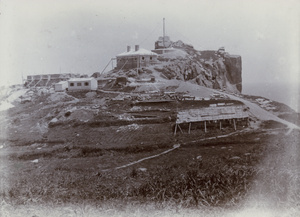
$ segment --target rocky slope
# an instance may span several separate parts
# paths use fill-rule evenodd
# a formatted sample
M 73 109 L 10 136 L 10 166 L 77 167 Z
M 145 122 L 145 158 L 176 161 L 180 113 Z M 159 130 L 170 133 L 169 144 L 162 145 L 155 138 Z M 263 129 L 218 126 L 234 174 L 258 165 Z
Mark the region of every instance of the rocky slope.
M 107 74 L 107 76 L 126 75 L 124 76 L 138 78 L 147 76 L 154 76 L 158 75 L 166 79 L 173 79 L 189 81 L 189 80 L 202 86 L 217 89 L 225 89 L 228 91 L 237 93 L 242 91 L 242 63 L 241 56 L 235 55 L 231 55 L 226 52 L 224 48 L 221 48 L 217 51 L 209 50 L 203 51 L 199 51 L 193 48 L 193 46 L 186 44 L 181 41 L 172 42 L 172 48 L 169 48 L 167 52 L 158 56 L 158 62 L 156 65 L 139 69 L 137 75 L 136 70 L 113 70 Z

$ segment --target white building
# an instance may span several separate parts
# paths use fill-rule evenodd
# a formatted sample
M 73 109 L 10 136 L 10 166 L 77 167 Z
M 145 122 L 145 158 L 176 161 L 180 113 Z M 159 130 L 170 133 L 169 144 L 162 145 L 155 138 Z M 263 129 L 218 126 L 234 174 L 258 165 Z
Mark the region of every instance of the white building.
M 117 55 L 116 57 L 117 61 L 117 69 L 133 69 L 142 67 L 146 67 L 157 63 L 157 54 L 148 50 L 141 48 L 139 48 L 139 45 L 136 45 L 134 50 L 132 50 L 130 46 L 127 46 L 127 51 Z
M 97 80 L 96 79 L 92 77 L 93 78 L 73 78 L 69 80 L 68 81 L 68 89 L 69 91 L 86 90 L 97 90 L 98 86 Z
M 61 91 L 65 91 L 68 87 L 68 82 L 66 81 L 61 81 L 57 83 L 54 85 L 54 88 L 56 92 Z

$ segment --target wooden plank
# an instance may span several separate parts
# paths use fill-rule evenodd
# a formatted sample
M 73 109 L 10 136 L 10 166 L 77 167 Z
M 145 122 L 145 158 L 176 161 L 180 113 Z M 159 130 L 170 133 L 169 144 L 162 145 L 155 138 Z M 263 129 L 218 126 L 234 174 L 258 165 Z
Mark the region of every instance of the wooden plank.
M 191 121 L 189 124 L 189 132 L 188 132 L 190 135 L 191 127 Z
M 236 123 L 234 118 L 233 120 L 234 126 L 234 130 L 236 130 Z
M 183 134 L 183 132 L 179 124 L 178 123 L 178 127 L 182 134 Z
M 174 135 L 176 135 L 177 129 L 177 125 L 176 123 L 175 128 Z
M 205 133 L 207 132 L 206 124 L 206 120 L 204 123 Z

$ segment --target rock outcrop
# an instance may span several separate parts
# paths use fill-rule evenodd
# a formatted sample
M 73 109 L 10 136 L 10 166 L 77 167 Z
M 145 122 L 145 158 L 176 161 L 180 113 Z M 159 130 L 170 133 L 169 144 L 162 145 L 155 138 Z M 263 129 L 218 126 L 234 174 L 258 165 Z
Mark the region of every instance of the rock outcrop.
M 240 91 L 238 92 L 242 92 L 242 63 L 241 56 L 235 55 L 225 55 L 225 64 L 227 73 L 232 85 L 236 85 L 236 88 Z
M 204 86 L 216 89 L 226 89 L 230 91 L 237 92 L 235 91 L 242 92 L 242 63 L 241 56 L 237 55 L 230 55 L 229 53 L 225 52 L 225 48 L 223 47 L 216 51 L 210 50 L 202 51 L 198 51 L 194 49 L 192 45 L 185 44 L 181 41 L 173 42 L 173 47 L 178 49 L 183 50 L 187 53 L 186 59 L 185 70 L 181 73 L 185 75 L 184 79 L 187 80 L 195 79 L 198 84 Z
M 152 74 L 157 74 L 166 79 L 173 79 L 189 81 L 190 80 L 202 86 L 217 89 L 225 89 L 229 91 L 238 93 L 242 91 L 242 63 L 241 56 L 235 55 L 231 55 L 225 51 L 223 47 L 216 51 L 212 50 L 198 51 L 192 45 L 186 44 L 179 40 L 176 42 L 170 42 L 171 44 L 164 52 L 160 47 L 159 51 L 160 53 L 157 59 L 158 60 L 156 65 L 151 67 L 145 67 L 138 70 L 136 74 L 136 69 L 130 70 L 123 70 L 121 73 L 120 70 L 113 70 L 111 74 L 117 73 L 119 77 L 125 75 L 129 77 L 134 77 L 144 73 L 150 76 Z M 153 73 L 158 72 L 160 73 Z

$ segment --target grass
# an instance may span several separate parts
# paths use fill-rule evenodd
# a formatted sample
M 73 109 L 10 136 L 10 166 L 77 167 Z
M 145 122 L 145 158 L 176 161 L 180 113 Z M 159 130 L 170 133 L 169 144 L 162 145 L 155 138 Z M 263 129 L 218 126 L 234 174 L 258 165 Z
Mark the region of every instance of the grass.
M 33 202 L 37 203 L 53 201 L 57 201 L 61 203 L 77 203 L 85 201 L 95 204 L 102 201 L 119 199 L 120 200 L 135 200 L 149 202 L 163 202 L 170 201 L 185 207 L 203 205 L 207 206 L 230 205 L 234 205 L 236 201 L 241 200 L 247 191 L 248 185 L 247 178 L 253 175 L 253 171 L 249 170 L 227 170 L 227 167 L 215 174 L 209 174 L 203 175 L 192 169 L 187 170 L 186 173 L 178 174 L 174 173 L 174 168 L 163 167 L 157 169 L 147 175 L 141 175 L 136 170 L 132 170 L 128 176 L 121 176 L 104 173 L 90 176 L 75 174 L 71 171 L 56 170 L 55 173 L 41 174 L 39 176 L 23 177 L 22 181 L 16 183 L 6 192 L 2 192 L 1 196 L 9 201 L 14 201 L 18 204 L 21 204 Z M 134 183 L 135 178 L 141 178 L 141 176 L 147 176 L 148 180 L 145 183 L 138 186 L 124 186 L 124 182 L 130 180 Z
M 299 153 L 299 149 L 291 144 L 297 144 L 299 135 L 284 136 L 283 130 L 269 134 L 261 132 L 240 133 L 233 136 L 198 142 L 191 142 L 200 138 L 211 137 L 233 132 L 232 128 L 228 127 L 222 132 L 218 130 L 210 130 L 206 134 L 201 130 L 193 128 L 191 134 L 187 134 L 187 130 L 183 127 L 184 134 L 179 132 L 174 137 L 170 120 L 160 117 L 154 124 L 152 120 L 140 120 L 138 129 L 134 130 L 127 128 L 120 130 L 120 126 L 134 123 L 126 120 L 122 122 L 109 117 L 111 122 L 101 121 L 102 116 L 99 119 L 84 123 L 75 121 L 62 124 L 58 123 L 51 125 L 49 132 L 42 137 L 31 141 L 32 136 L 25 129 L 20 136 L 11 129 L 12 137 L 11 145 L 4 150 L 12 151 L 6 156 L 2 155 L 0 161 L 8 162 L 7 171 L 0 174 L 0 198 L 11 205 L 26 204 L 89 204 L 95 206 L 106 203 L 111 203 L 112 208 L 126 206 L 131 203 L 141 206 L 155 203 L 158 208 L 203 208 L 237 207 L 249 198 L 259 201 L 259 197 L 265 197 L 270 198 L 271 202 L 279 207 L 287 205 L 299 206 L 300 197 L 299 162 L 294 153 Z M 180 148 L 168 154 L 119 170 L 113 170 L 113 168 L 156 154 L 170 148 L 177 143 L 183 144 Z M 270 129 L 282 127 L 280 124 L 270 121 L 262 123 L 261 128 Z M 30 144 L 38 142 L 47 144 L 40 149 Z M 34 117 L 40 118 L 46 111 L 38 111 Z M 16 120 L 16 124 L 20 121 L 25 126 L 27 120 Z M 35 159 L 39 159 L 38 163 L 31 163 Z M 101 171 L 107 168 L 112 170 L 105 172 Z M 23 135 L 28 134 L 27 141 Z
M 152 155 L 158 150 L 146 149 L 141 149 L 137 147 L 105 150 L 99 147 L 87 146 L 69 146 L 65 149 L 59 149 L 61 155 L 68 156 L 75 149 L 77 154 L 70 159 L 60 159 L 57 155 L 41 157 L 38 164 L 31 164 L 22 159 L 26 166 L 15 172 L 15 176 L 11 176 L 8 187 L 0 190 L 0 196 L 2 201 L 13 206 L 25 205 L 25 207 L 36 205 L 64 206 L 70 204 L 82 207 L 81 214 L 88 214 L 90 210 L 85 210 L 85 203 L 90 207 L 105 210 L 111 209 L 126 213 L 130 209 L 134 209 L 151 206 L 154 210 L 174 210 L 174 214 L 182 215 L 182 210 L 215 210 L 224 209 L 231 210 L 238 207 L 262 207 L 271 210 L 275 207 L 280 210 L 289 210 L 296 214 L 299 210 L 300 192 L 300 160 L 297 156 L 299 149 L 297 143 L 300 133 L 294 132 L 288 136 L 284 136 L 284 133 L 273 134 L 255 133 L 245 133 L 229 137 L 184 145 L 170 153 L 128 168 L 103 172 L 98 168 L 99 164 L 103 165 L 105 161 L 119 161 L 120 157 L 127 163 L 142 155 Z M 169 148 L 162 144 L 161 149 Z M 18 158 L 13 161 L 20 162 Z M 146 168 L 146 171 L 139 168 Z
M 1 192 L 1 197 L 8 201 L 18 204 L 43 203 L 82 203 L 97 204 L 106 201 L 134 201 L 141 204 L 154 203 L 184 207 L 198 207 L 202 206 L 213 207 L 231 207 L 243 200 L 249 191 L 253 179 L 256 175 L 254 167 L 261 158 L 260 152 L 264 151 L 257 145 L 249 144 L 249 149 L 242 148 L 243 144 L 236 142 L 230 144 L 235 149 L 234 153 L 228 154 L 220 148 L 224 145 L 222 139 L 199 144 L 187 145 L 171 153 L 153 160 L 147 161 L 135 166 L 119 170 L 114 170 L 107 172 L 102 172 L 96 167 L 105 159 L 126 158 L 122 161 L 130 162 L 133 156 L 143 154 L 150 155 L 157 152 L 157 148 L 163 150 L 170 147 L 166 144 L 158 144 L 156 148 L 149 146 L 144 147 L 136 146 L 120 148 L 105 149 L 91 146 L 68 146 L 56 149 L 56 154 L 50 155 L 41 155 L 39 163 L 35 165 L 28 163 L 29 168 L 24 171 L 16 171 L 16 175 L 11 181 L 9 187 Z M 246 151 L 252 152 L 250 156 L 242 154 Z M 145 167 L 148 171 L 141 171 L 138 167 Z M 202 153 L 202 158 L 197 159 L 197 153 Z M 14 161 L 22 161 L 29 159 L 14 159 Z M 63 157 L 72 157 L 65 162 Z M 71 162 L 77 162 L 76 166 L 72 166 Z M 48 162 L 55 165 L 49 168 Z M 238 155 L 238 159 L 231 158 Z
M 173 201 L 174 203 L 184 207 L 203 206 L 231 206 L 242 200 L 245 196 L 249 189 L 250 182 L 255 174 L 253 169 L 237 169 L 226 165 L 222 167 L 215 173 L 203 173 L 198 169 L 202 167 L 201 162 L 190 166 L 185 173 L 177 174 L 176 171 L 176 167 L 171 167 L 161 168 L 149 175 L 150 179 L 144 184 L 135 190 L 135 195 L 145 198 L 149 198 L 154 201 L 162 202 L 167 201 Z

